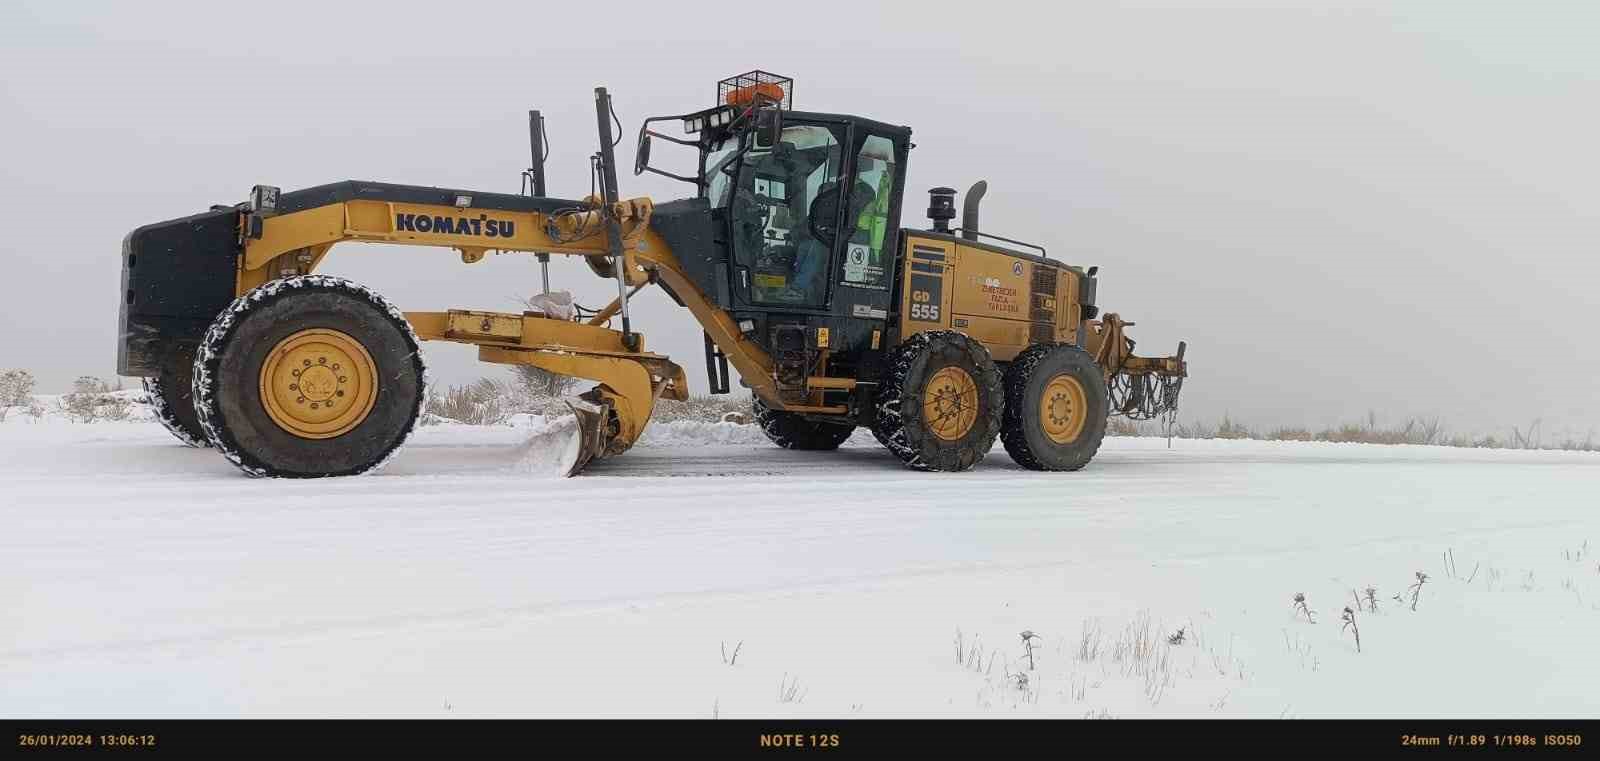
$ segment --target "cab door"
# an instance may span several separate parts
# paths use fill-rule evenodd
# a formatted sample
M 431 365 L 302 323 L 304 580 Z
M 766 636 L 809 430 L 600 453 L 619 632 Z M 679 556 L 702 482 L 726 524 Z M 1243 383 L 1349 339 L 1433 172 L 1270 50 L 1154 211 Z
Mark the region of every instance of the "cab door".
M 803 310 L 822 309 L 827 305 L 829 278 L 837 253 L 847 236 L 839 235 L 845 189 L 839 181 L 846 171 L 843 147 L 848 133 L 843 123 L 786 123 L 778 140 L 770 147 L 751 146 L 744 156 L 732 189 L 729 209 L 734 258 L 733 287 L 751 305 L 766 307 L 784 307 Z

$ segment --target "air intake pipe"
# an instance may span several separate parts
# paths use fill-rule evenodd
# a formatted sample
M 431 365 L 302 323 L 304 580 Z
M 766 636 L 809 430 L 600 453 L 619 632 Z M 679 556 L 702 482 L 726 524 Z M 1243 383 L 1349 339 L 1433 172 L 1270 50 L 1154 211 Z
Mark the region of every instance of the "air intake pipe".
M 978 240 L 979 226 L 979 206 L 983 197 L 987 190 L 987 183 L 984 179 L 972 184 L 964 199 L 963 206 L 962 235 L 965 239 L 974 241 Z
M 946 187 L 937 187 L 930 190 L 930 203 L 927 214 L 933 225 L 933 231 L 940 233 L 950 233 L 949 221 L 955 218 L 954 198 L 957 192 L 952 188 Z

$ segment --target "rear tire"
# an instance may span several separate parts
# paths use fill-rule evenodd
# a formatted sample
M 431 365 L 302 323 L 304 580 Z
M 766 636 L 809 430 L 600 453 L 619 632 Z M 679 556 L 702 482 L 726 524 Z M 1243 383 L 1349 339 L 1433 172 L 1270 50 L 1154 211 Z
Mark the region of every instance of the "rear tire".
M 400 448 L 413 429 L 424 401 L 425 371 L 415 335 L 399 310 L 372 291 L 343 279 L 314 275 L 271 281 L 240 297 L 216 318 L 195 355 L 193 389 L 199 421 L 211 444 L 248 475 L 298 478 L 360 474 L 380 467 Z
M 196 347 L 188 344 L 178 344 L 171 349 L 161 365 L 158 376 L 143 378 L 143 386 L 156 420 L 184 445 L 196 448 L 205 448 L 210 446 L 204 430 L 200 425 L 193 401 L 192 386 L 193 360 Z
M 835 450 L 852 435 L 855 427 L 847 425 L 832 425 L 808 420 L 795 413 L 771 409 L 757 396 L 752 402 L 752 412 L 754 420 L 770 440 L 779 447 L 792 450 L 821 451 Z
M 1001 434 L 1004 447 L 1016 463 L 1031 470 L 1074 471 L 1081 469 L 1095 456 L 1104 438 L 1109 404 L 1104 376 L 1101 369 L 1087 352 L 1073 345 L 1037 344 L 1025 350 L 1012 361 L 1005 374 L 1006 401 Z
M 932 331 L 916 334 L 890 352 L 887 373 L 876 397 L 874 432 L 879 441 L 907 465 L 917 470 L 964 471 L 974 467 L 990 450 L 1000 428 L 1004 397 L 1001 375 L 985 346 L 956 331 Z

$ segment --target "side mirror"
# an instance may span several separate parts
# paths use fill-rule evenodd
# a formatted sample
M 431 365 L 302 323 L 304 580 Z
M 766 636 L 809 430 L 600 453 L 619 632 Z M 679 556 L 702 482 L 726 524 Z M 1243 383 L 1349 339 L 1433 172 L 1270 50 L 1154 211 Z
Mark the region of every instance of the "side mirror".
M 636 158 L 634 170 L 635 175 L 641 175 L 649 165 L 650 152 L 651 146 L 651 136 L 642 130 L 638 142 L 636 149 Z
M 757 110 L 755 121 L 755 147 L 760 148 L 769 148 L 780 143 L 782 131 L 782 112 L 778 108 L 769 107 Z

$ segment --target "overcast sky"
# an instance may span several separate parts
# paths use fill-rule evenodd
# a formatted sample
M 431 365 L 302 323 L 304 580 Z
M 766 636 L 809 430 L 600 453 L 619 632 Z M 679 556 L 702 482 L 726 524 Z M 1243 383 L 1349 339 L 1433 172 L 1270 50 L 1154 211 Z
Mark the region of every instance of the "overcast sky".
M 1377 412 L 1381 420 L 1439 414 L 1454 430 L 1506 430 L 1542 419 L 1546 439 L 1600 427 L 1600 352 L 1596 352 L 1600 163 L 1600 4 L 1580 2 L 1207 3 L 721 3 L 317 3 L 7 2 L 0 9 L 0 199 L 6 221 L 0 243 L 0 367 L 31 368 L 46 391 L 63 389 L 79 374 L 114 374 L 120 240 L 132 227 L 242 200 L 257 182 L 292 189 L 352 178 L 515 193 L 527 158 L 525 110 L 545 111 L 551 138 L 550 193 L 576 199 L 589 191 L 586 156 L 596 149 L 590 88 L 608 85 L 630 137 L 641 118 L 710 106 L 718 78 L 758 67 L 795 77 L 798 109 L 855 113 L 914 128 L 904 224 L 922 227 L 927 188 L 989 180 L 984 229 L 1048 245 L 1052 256 L 1101 268 L 1101 305 L 1135 321 L 1141 351 L 1164 353 L 1186 338 L 1192 367 L 1182 417 L 1320 426 Z M 468 267 L 448 250 L 344 245 L 323 270 L 370 284 L 406 309 L 518 309 L 515 299 L 539 289 L 533 257 L 505 254 Z M 700 328 L 661 293 L 647 293 L 635 312 L 652 348 L 672 354 L 703 390 Z M 439 380 L 461 382 L 501 369 L 476 363 L 473 348 L 431 343 L 426 352 Z M 591 305 L 613 291 L 574 260 L 557 259 L 556 277 Z M 676 198 L 689 186 L 623 173 L 622 194 Z

